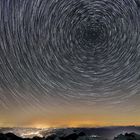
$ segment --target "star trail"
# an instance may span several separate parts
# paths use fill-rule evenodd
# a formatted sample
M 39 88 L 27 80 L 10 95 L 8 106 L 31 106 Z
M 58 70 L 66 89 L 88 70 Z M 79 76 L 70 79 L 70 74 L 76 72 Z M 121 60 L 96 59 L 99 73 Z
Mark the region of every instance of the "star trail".
M 136 107 L 139 103 L 140 97 L 140 17 L 140 0 L 0 0 L 0 110 L 9 110 L 18 106 L 16 112 L 20 112 L 20 108 L 28 112 L 26 109 L 27 108 L 31 111 L 38 107 L 44 110 L 51 111 L 51 105 L 69 106 L 77 104 L 79 106 L 88 106 L 90 109 L 95 108 L 96 104 L 109 107 L 109 106 L 118 105 L 118 109 L 124 106 L 125 110 L 129 111 L 129 109 L 135 111 L 140 117 L 140 113 Z

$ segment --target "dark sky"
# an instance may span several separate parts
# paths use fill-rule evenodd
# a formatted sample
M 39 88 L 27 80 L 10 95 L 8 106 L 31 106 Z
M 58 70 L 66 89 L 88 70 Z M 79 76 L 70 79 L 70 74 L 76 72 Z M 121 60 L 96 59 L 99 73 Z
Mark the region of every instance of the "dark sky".
M 0 115 L 0 126 L 22 126 L 45 127 L 50 127 L 54 126 L 58 127 L 67 126 L 89 126 L 124 125 L 140 125 L 140 47 L 140 17 L 139 0 L 50 0 L 0 0 Z

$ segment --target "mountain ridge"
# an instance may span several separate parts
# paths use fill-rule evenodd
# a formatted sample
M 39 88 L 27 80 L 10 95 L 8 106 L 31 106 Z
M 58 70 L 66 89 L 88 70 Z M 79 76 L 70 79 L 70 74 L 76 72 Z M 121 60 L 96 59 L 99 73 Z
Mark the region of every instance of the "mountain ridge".
M 32 138 L 22 138 L 12 133 L 5 133 L 7 134 L 0 133 L 0 140 L 108 140 L 108 139 L 100 137 L 94 136 L 95 137 L 89 136 L 88 136 L 83 132 L 78 133 L 74 132 L 74 133 L 66 135 L 67 136 L 61 136 L 54 134 L 51 135 L 46 137 L 41 137 L 43 138 L 36 136 Z M 112 140 L 140 140 L 140 134 L 137 134 L 133 132 L 134 133 L 126 133 L 123 135 L 124 134 L 119 134 L 118 136 L 113 138 Z

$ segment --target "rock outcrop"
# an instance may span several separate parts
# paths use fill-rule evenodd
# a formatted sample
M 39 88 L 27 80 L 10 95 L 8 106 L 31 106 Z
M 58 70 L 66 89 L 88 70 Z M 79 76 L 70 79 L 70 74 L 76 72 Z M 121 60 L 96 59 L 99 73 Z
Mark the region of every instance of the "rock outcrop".
M 114 138 L 114 140 L 140 140 L 140 135 L 133 133 L 129 133 L 131 134 L 126 133 L 125 135 L 120 134 L 120 135 Z

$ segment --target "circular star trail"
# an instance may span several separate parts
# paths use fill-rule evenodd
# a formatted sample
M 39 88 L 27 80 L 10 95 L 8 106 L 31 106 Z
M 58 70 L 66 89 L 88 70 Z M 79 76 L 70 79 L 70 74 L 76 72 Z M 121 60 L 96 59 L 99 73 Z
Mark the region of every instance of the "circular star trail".
M 140 2 L 137 0 L 1 0 L 0 3 L 0 100 L 1 104 L 8 104 L 10 100 L 15 101 L 19 99 L 24 100 L 33 99 L 39 101 L 41 96 L 45 97 L 60 98 L 70 101 L 71 100 L 79 100 L 95 102 L 102 101 L 123 100 L 139 93 L 140 81 Z

